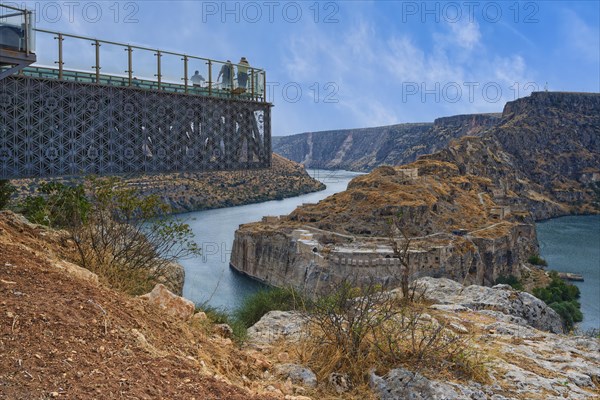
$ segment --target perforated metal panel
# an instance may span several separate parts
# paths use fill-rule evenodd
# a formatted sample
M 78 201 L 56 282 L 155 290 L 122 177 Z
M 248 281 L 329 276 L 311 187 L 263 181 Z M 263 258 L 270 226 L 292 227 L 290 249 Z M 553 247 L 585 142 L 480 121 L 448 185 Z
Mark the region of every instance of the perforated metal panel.
M 15 76 L 0 80 L 0 179 L 95 174 L 101 175 L 264 168 L 271 165 L 270 104 L 258 102 L 168 93 L 163 92 Z

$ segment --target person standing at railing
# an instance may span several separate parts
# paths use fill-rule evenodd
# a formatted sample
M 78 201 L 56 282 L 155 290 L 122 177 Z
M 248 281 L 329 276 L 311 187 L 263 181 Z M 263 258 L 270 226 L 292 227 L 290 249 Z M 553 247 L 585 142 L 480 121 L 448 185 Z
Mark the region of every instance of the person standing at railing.
M 202 86 L 203 82 L 205 82 L 205 78 L 200 74 L 198 70 L 196 70 L 194 74 L 190 79 L 194 87 L 198 88 Z
M 233 66 L 230 60 L 226 60 L 228 61 L 224 64 L 223 64 L 217 78 L 217 81 L 222 77 L 221 85 L 222 89 L 226 89 L 227 90 L 231 89 L 232 85 L 233 71 Z
M 245 89 L 247 84 L 248 76 L 249 63 L 245 57 L 241 57 L 241 58 L 238 65 L 238 76 L 237 74 L 238 82 L 238 86 Z

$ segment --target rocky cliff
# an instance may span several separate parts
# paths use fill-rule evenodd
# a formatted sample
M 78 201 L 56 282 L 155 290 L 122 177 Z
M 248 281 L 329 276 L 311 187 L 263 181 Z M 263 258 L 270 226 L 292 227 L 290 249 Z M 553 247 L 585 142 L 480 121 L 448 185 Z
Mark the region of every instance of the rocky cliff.
M 326 187 L 320 182 L 310 177 L 303 167 L 297 163 L 274 154 L 271 168 L 254 170 L 202 172 L 193 172 L 137 176 L 122 178 L 125 183 L 138 189 L 145 195 L 156 194 L 167 204 L 171 206 L 173 212 L 184 212 L 235 206 L 297 196 L 303 194 L 322 190 Z M 33 179 L 10 181 L 16 186 L 21 197 L 35 193 L 38 181 Z
M 284 137 L 273 137 L 273 151 L 310 168 L 341 169 L 367 171 L 381 165 L 398 165 L 414 161 L 419 155 L 431 153 L 445 147 L 451 140 L 467 135 L 477 135 L 498 123 L 500 119 L 500 114 L 473 114 L 439 118 L 432 123 L 402 124 L 381 127 L 306 133 Z
M 507 103 L 501 119 L 475 136 L 465 136 L 450 143 L 445 149 L 401 167 L 380 167 L 369 174 L 352 179 L 346 191 L 329 197 L 316 204 L 303 205 L 286 217 L 243 226 L 237 231 L 231 261 L 232 267 L 274 285 L 289 284 L 324 292 L 351 274 L 366 280 L 371 276 L 385 283 L 398 283 L 401 268 L 390 247 L 388 219 L 402 213 L 402 228 L 412 239 L 410 251 L 410 276 L 441 276 L 472 283 L 490 285 L 500 275 L 519 275 L 528 257 L 538 252 L 534 220 L 568 214 L 593 212 L 594 194 L 591 184 L 600 181 L 600 94 L 560 93 L 535 93 L 530 97 Z
M 487 177 L 497 189 L 495 196 L 498 203 L 531 211 L 535 219 L 544 219 L 568 214 L 594 212 L 594 194 L 591 186 L 600 182 L 600 94 L 590 93 L 571 93 L 535 92 L 531 96 L 507 103 L 500 123 L 480 138 L 465 138 L 437 153 L 423 157 L 424 160 L 435 160 L 453 163 L 458 166 L 461 173 Z

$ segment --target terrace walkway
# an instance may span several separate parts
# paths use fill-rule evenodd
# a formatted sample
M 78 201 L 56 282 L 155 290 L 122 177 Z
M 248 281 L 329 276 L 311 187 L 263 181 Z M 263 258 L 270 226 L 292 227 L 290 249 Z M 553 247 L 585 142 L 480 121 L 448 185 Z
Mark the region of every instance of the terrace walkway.
M 177 172 L 215 170 L 265 168 L 271 165 L 271 151 L 270 104 L 265 100 L 266 75 L 264 70 L 173 52 L 32 28 L 28 23 L 33 20 L 31 12 L 22 10 L 23 25 L 9 28 L 8 20 L 0 14 L 0 179 L 64 176 Z M 27 58 L 26 62 L 12 63 L 5 56 L 16 52 Z M 44 50 L 44 62 L 30 63 L 36 59 L 35 42 Z M 247 70 L 247 82 L 237 82 L 236 72 Z M 229 68 L 231 79 L 215 79 L 224 68 Z M 196 70 L 204 78 L 198 84 L 192 84 L 191 77 Z

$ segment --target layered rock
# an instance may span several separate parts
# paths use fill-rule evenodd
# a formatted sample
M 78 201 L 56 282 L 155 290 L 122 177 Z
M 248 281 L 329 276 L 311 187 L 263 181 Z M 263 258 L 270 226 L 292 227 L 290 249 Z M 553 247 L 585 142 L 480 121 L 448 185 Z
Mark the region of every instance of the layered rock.
M 422 158 L 450 162 L 459 166 L 462 172 L 488 177 L 499 190 L 494 194 L 499 203 L 526 209 L 532 212 L 535 219 L 544 219 L 568 214 L 593 212 L 594 195 L 590 185 L 600 183 L 600 93 L 571 93 L 535 92 L 530 96 L 506 104 L 501 122 L 480 138 L 466 138 L 439 152 Z
M 514 317 L 509 321 L 531 326 L 537 329 L 557 333 L 563 332 L 561 319 L 559 315 L 542 301 L 528 293 L 516 291 L 507 285 L 498 285 L 491 288 L 477 285 L 465 286 L 457 282 L 447 279 L 437 279 L 426 277 L 418 280 L 415 285 L 424 295 L 428 299 L 438 304 L 445 305 L 461 306 L 473 310 L 489 310 Z
M 500 122 L 500 114 L 472 114 L 438 118 L 432 123 L 401 124 L 380 127 L 305 133 L 291 136 L 272 138 L 274 151 L 309 168 L 340 169 L 363 171 L 368 171 L 380 165 L 399 165 L 414 161 L 419 155 L 428 154 L 443 148 L 452 140 L 467 135 L 477 135 Z
M 153 175 L 132 176 L 124 178 L 122 182 L 140 191 L 142 195 L 156 195 L 175 212 L 184 212 L 229 207 L 292 197 L 307 193 L 323 190 L 325 186 L 320 182 L 310 177 L 303 167 L 296 163 L 274 154 L 271 168 L 250 170 L 201 172 L 189 172 Z M 44 180 L 32 179 L 10 181 L 17 188 L 19 197 L 23 198 L 28 195 L 36 195 L 35 191 L 39 183 Z
M 305 226 L 301 229 L 293 229 L 284 222 L 268 227 L 252 224 L 243 225 L 236 231 L 230 264 L 235 269 L 265 283 L 281 287 L 291 286 L 310 295 L 328 292 L 348 280 L 356 284 L 367 284 L 374 281 L 387 285 L 397 286 L 401 280 L 402 268 L 399 260 L 395 258 L 387 238 L 341 235 Z M 410 251 L 410 279 L 423 276 L 446 277 L 475 284 L 492 284 L 499 276 L 520 275 L 520 266 L 531 254 L 536 252 L 535 231 L 530 224 L 507 224 L 495 228 L 505 231 L 497 237 L 485 237 L 486 230 L 471 235 L 461 236 L 445 233 L 438 233 L 413 240 Z
M 397 284 L 402 270 L 399 260 L 391 251 L 389 235 L 400 237 L 399 231 L 390 231 L 389 219 L 402 214 L 401 228 L 411 239 L 409 268 L 411 278 L 423 276 L 445 277 L 470 283 L 490 285 L 501 275 L 519 275 L 521 264 L 538 251 L 534 220 L 573 213 L 593 212 L 594 194 L 591 184 L 600 182 L 600 94 L 535 93 L 529 97 L 506 104 L 502 119 L 479 131 L 479 136 L 464 136 L 437 153 L 422 156 L 415 162 L 399 167 L 379 167 L 369 174 L 352 179 L 347 190 L 313 204 L 304 204 L 285 218 L 271 218 L 259 223 L 243 225 L 236 233 L 231 260 L 232 267 L 260 280 L 277 286 L 288 285 L 313 292 L 326 291 L 348 278 L 366 281 L 374 279 L 380 283 Z M 455 132 L 465 122 L 457 117 Z
M 468 351 L 479 354 L 486 362 L 480 367 L 489 377 L 481 382 L 465 379 L 448 378 L 448 371 L 429 369 L 418 363 L 404 363 L 400 360 L 394 365 L 368 371 L 371 386 L 377 397 L 384 400 L 409 399 L 499 400 L 526 399 L 596 399 L 600 391 L 600 340 L 593 338 L 560 334 L 560 317 L 541 301 L 504 285 L 488 288 L 476 286 L 467 286 L 445 279 L 421 278 L 416 281 L 416 286 L 429 305 L 426 313 L 420 314 L 426 323 L 442 326 L 445 335 L 469 339 Z M 265 315 L 251 330 L 250 342 L 261 346 L 264 352 L 284 346 L 298 346 L 297 341 L 310 337 L 304 313 L 274 311 Z M 311 388 L 314 382 L 311 378 L 304 383 L 298 376 L 312 377 L 311 371 L 293 359 L 294 363 L 273 367 L 274 373 L 293 371 L 295 381 Z M 286 330 L 282 327 L 293 327 L 294 335 L 272 335 Z M 327 386 L 326 377 L 321 377 L 316 386 Z M 264 342 L 263 338 L 272 336 L 273 340 Z

